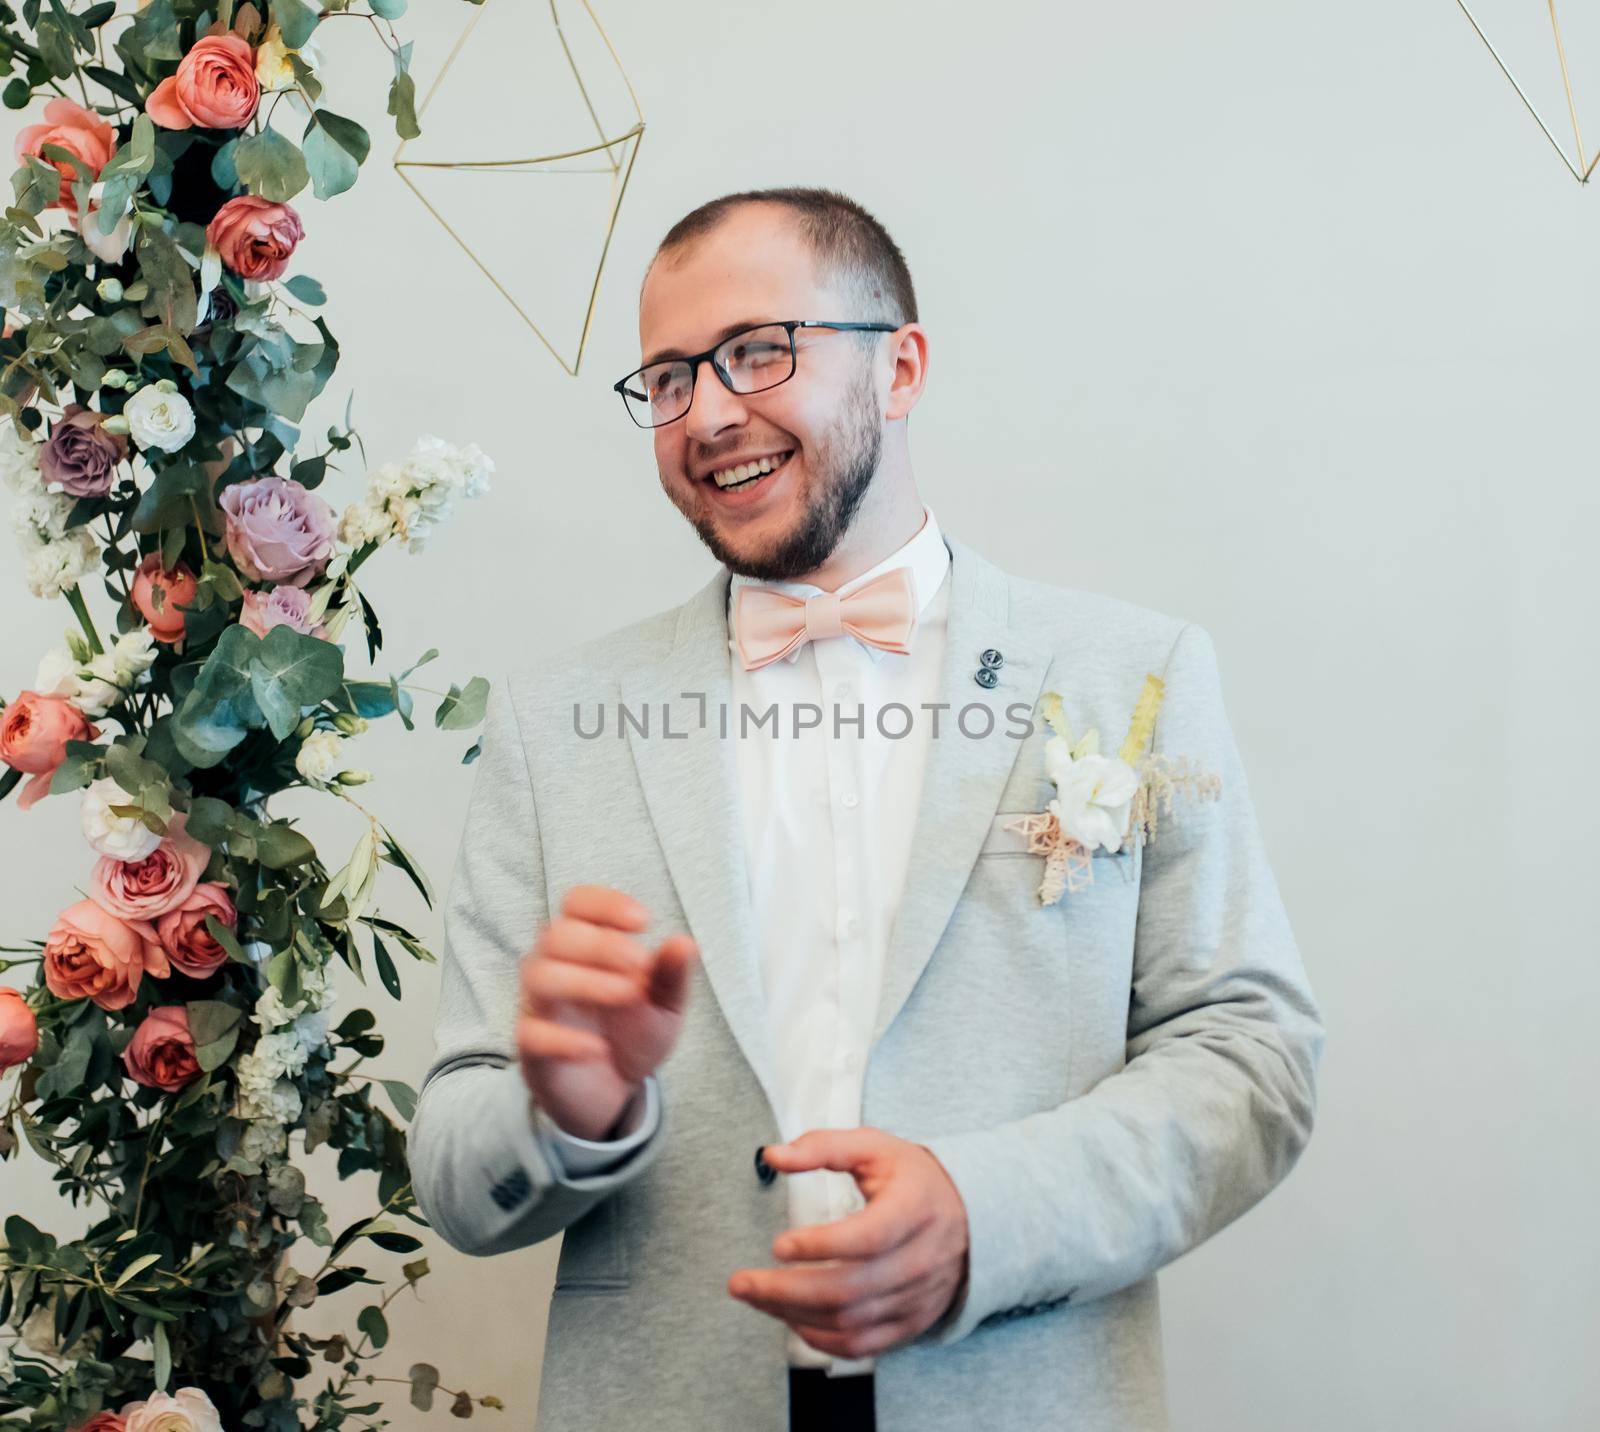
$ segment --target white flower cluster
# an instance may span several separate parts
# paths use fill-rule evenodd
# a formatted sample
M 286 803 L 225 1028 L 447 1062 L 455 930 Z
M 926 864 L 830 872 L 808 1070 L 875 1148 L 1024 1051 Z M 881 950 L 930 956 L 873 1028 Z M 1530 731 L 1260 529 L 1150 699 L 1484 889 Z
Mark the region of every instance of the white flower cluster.
M 327 1010 L 333 1003 L 325 970 L 307 965 L 298 971 L 303 998 L 287 1005 L 277 989 L 269 984 L 258 999 L 252 1019 L 264 1030 L 255 1047 L 235 1061 L 240 1090 L 232 1116 L 253 1122 L 249 1126 L 290 1124 L 301 1115 L 301 1097 L 292 1077 L 301 1073 L 311 1052 L 328 1045 L 329 1017 Z M 255 1135 L 256 1144 L 270 1137 L 265 1130 Z
M 54 648 L 41 659 L 33 688 L 39 694 L 65 697 L 91 719 L 103 717 L 110 706 L 147 682 L 158 651 L 149 629 L 142 626 L 119 636 L 110 651 L 92 654 L 82 636 L 69 629 L 66 634 L 68 646 Z
M 456 496 L 472 498 L 487 494 L 494 463 L 475 443 L 460 449 L 431 434 L 419 438 L 404 464 L 385 463 L 369 473 L 367 491 L 361 500 L 346 507 L 337 536 L 350 547 L 396 540 L 407 542 L 409 552 L 422 551 L 434 527 L 450 516 Z
M 25 579 L 31 593 L 41 598 L 56 597 L 75 586 L 99 560 L 99 545 L 90 531 L 82 525 L 67 533 L 65 524 L 77 500 L 67 493 L 47 491 L 39 469 L 39 444 L 7 418 L 0 422 L 0 480 L 20 497 L 11 514 L 12 527 L 25 559 Z

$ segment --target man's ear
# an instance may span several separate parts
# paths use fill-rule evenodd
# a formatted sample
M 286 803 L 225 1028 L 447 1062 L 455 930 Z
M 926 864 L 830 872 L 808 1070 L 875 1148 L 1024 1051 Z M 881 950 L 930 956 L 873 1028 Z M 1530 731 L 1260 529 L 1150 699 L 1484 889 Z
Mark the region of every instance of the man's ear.
M 889 336 L 889 353 L 893 365 L 884 416 L 889 420 L 905 418 L 920 399 L 926 380 L 928 356 L 928 343 L 926 331 L 919 323 L 913 322 L 902 326 Z

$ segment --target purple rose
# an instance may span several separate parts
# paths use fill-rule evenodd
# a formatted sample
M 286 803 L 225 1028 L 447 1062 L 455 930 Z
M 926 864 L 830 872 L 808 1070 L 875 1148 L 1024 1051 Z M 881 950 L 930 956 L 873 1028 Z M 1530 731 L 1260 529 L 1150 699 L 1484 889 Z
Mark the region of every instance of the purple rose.
M 226 487 L 218 500 L 225 517 L 225 540 L 228 551 L 242 572 L 252 580 L 282 582 L 301 588 L 323 571 L 332 556 L 337 520 L 329 504 L 295 480 L 271 474 Z
M 98 497 L 108 492 L 116 480 L 116 465 L 127 456 L 126 438 L 104 431 L 104 415 L 73 402 L 67 406 L 40 450 L 39 465 L 41 476 L 47 485 L 59 483 L 63 491 L 75 497 Z
M 312 596 L 304 588 L 287 585 L 277 585 L 267 591 L 248 590 L 243 595 L 240 624 L 264 638 L 274 625 L 288 625 L 298 632 L 325 639 L 325 625 L 312 625 L 308 619 Z

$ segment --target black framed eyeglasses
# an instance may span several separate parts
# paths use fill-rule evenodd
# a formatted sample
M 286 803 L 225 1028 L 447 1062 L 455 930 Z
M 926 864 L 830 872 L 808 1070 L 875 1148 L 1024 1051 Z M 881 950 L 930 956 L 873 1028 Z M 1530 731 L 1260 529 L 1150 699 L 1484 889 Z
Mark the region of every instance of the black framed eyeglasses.
M 775 387 L 791 378 L 796 370 L 795 329 L 810 328 L 844 331 L 895 332 L 900 325 L 887 323 L 789 320 L 758 324 L 733 334 L 701 353 L 647 364 L 614 384 L 635 424 L 646 429 L 674 422 L 688 413 L 700 364 L 708 358 L 721 383 L 734 394 L 751 394 Z

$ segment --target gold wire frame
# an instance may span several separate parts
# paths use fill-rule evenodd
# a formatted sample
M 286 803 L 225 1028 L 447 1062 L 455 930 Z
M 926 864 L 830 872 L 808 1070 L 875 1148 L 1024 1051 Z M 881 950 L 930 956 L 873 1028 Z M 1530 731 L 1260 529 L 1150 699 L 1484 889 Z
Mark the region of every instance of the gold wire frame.
M 1547 0 L 1557 56 L 1559 63 L 1568 110 L 1576 141 L 1577 163 L 1568 155 L 1481 27 L 1464 0 L 1457 0 L 1458 5 L 1488 49 L 1502 72 L 1511 83 L 1526 107 L 1574 177 L 1582 184 L 1587 184 L 1600 161 L 1600 150 L 1592 160 L 1586 155 L 1559 22 L 1556 12 L 1555 0 Z
M 608 138 L 563 32 L 555 0 L 548 0 L 552 21 L 599 142 L 577 149 L 525 158 L 428 161 L 401 159 L 410 140 L 402 140 L 391 162 L 401 179 L 501 294 L 570 376 L 577 376 L 593 318 L 601 278 L 623 198 L 646 124 L 638 100 L 621 60 L 588 0 L 580 1 L 620 73 L 637 121 L 622 134 Z M 481 258 L 412 181 L 407 169 L 453 169 L 483 172 L 524 172 L 538 166 L 589 155 L 601 156 L 603 161 L 590 168 L 566 169 L 562 173 L 611 173 L 612 195 L 599 262 L 590 289 L 577 351 L 570 364 Z M 494 0 L 482 0 L 449 54 L 418 109 L 419 124 L 443 80 Z

